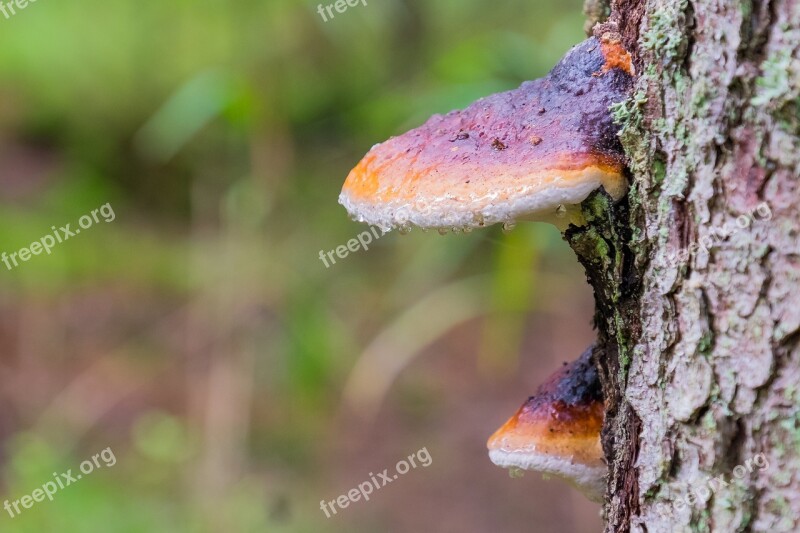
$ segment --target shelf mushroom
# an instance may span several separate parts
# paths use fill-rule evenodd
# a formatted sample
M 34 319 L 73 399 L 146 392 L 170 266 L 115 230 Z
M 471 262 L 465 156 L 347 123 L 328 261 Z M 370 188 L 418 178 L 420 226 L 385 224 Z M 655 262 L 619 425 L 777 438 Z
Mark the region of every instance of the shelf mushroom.
M 373 147 L 347 177 L 339 199 L 355 220 L 375 225 L 386 231 L 396 228 L 406 232 L 413 225 L 424 229 L 461 230 L 520 220 L 549 221 L 563 230 L 571 223 L 580 223 L 579 204 L 601 186 L 616 201 L 628 189 L 624 171 L 625 159 L 609 107 L 626 99 L 632 84 L 630 56 L 610 33 L 600 39 L 591 38 L 574 47 L 545 78 L 523 83 L 519 88 L 480 99 L 465 109 L 431 117 L 424 125 Z
M 626 100 L 634 82 L 631 57 L 614 34 L 608 32 L 599 38 L 593 37 L 572 48 L 545 78 L 523 83 L 518 89 L 482 98 L 465 109 L 431 117 L 424 125 L 373 147 L 346 178 L 339 200 L 355 220 L 406 233 L 412 226 L 443 232 L 466 230 L 498 223 L 511 224 L 521 220 L 552 222 L 563 232 L 571 225 L 583 225 L 580 204 L 601 187 L 615 201 L 626 194 L 625 157 L 609 106 Z M 606 469 L 600 445 L 603 410 L 599 380 L 586 353 L 547 382 L 489 441 L 490 458 L 501 466 L 537 470 L 567 478 L 596 501 L 602 497 Z
M 509 469 L 532 470 L 563 478 L 580 490 L 591 500 L 601 502 L 605 489 L 605 479 L 607 468 L 600 441 L 600 434 L 604 418 L 604 407 L 601 389 L 596 369 L 592 360 L 592 348 L 588 348 L 579 359 L 562 367 L 540 386 L 536 393 L 528 399 L 512 417 L 488 439 L 489 456 L 493 463 Z

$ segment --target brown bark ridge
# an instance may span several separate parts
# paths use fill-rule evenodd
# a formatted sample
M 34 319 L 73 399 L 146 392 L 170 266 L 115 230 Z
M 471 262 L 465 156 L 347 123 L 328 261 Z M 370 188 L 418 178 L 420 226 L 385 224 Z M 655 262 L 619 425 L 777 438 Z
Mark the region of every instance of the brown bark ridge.
M 604 194 L 596 194 L 583 205 L 590 225 L 566 234 L 583 264 L 596 295 L 597 358 L 608 407 L 603 442 L 610 469 L 605 510 L 607 532 L 745 531 L 800 532 L 800 0 L 613 0 L 609 18 L 595 27 L 595 35 L 615 31 L 634 55 L 638 78 L 630 100 L 613 108 L 629 160 L 632 187 L 626 200 L 615 206 Z M 603 21 L 605 0 L 593 0 L 587 10 Z

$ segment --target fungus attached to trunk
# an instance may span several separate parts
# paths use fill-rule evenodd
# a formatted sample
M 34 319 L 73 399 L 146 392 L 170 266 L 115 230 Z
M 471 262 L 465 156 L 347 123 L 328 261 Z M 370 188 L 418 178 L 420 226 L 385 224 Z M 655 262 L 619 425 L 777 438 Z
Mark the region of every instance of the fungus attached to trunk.
M 573 48 L 545 78 L 523 83 L 519 88 L 478 100 L 465 109 L 431 117 L 424 125 L 373 147 L 348 176 L 339 200 L 356 220 L 379 226 L 383 229 L 416 227 L 457 230 L 525 220 L 551 221 L 564 230 L 570 222 L 577 222 L 575 207 L 601 186 L 616 200 L 625 194 L 624 157 L 609 107 L 625 99 L 632 83 L 630 57 L 616 40 L 607 35 L 601 39 L 591 38 Z
M 579 359 L 566 365 L 550 377 L 523 405 L 508 421 L 491 436 L 487 444 L 490 458 L 496 465 L 511 469 L 532 470 L 566 479 L 593 501 L 601 501 L 604 492 L 607 467 L 601 446 L 600 434 L 604 418 L 604 408 L 600 383 L 592 358 L 592 348 L 589 348 Z
M 625 158 L 609 107 L 626 99 L 633 85 L 632 58 L 612 33 L 597 38 L 591 38 L 572 48 L 545 78 L 523 83 L 519 88 L 478 100 L 466 109 L 432 117 L 424 125 L 373 147 L 348 175 L 339 199 L 354 219 L 377 226 L 386 231 L 397 227 L 403 232 L 414 226 L 431 229 L 460 231 L 499 223 L 512 224 L 518 220 L 548 221 L 565 231 L 571 225 L 582 226 L 581 203 L 601 187 L 615 202 L 626 194 Z M 489 441 L 490 457 L 498 465 L 553 474 L 568 479 L 595 501 L 602 498 L 606 468 L 599 439 L 605 413 L 599 383 L 589 352 L 553 376 Z

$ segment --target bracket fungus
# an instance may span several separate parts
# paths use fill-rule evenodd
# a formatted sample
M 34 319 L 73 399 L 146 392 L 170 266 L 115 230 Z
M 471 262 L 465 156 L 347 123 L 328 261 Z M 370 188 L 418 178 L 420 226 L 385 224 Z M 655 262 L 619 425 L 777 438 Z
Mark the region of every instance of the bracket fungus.
M 590 38 L 572 48 L 545 78 L 523 83 L 519 88 L 480 99 L 465 109 L 431 117 L 424 125 L 373 147 L 346 178 L 339 200 L 355 220 L 390 230 L 408 231 L 412 227 L 459 231 L 501 223 L 511 225 L 520 220 L 552 222 L 564 233 L 571 225 L 583 226 L 581 204 L 595 191 L 602 188 L 615 202 L 627 193 L 626 160 L 610 108 L 630 96 L 634 75 L 631 57 L 614 33 Z M 606 468 L 600 443 L 604 409 L 600 384 L 589 352 L 557 373 L 489 440 L 490 457 L 496 464 L 511 468 L 536 470 L 566 478 L 596 501 L 602 498 Z
M 457 230 L 525 220 L 549 221 L 563 230 L 571 223 L 579 222 L 579 204 L 601 185 L 615 201 L 626 193 L 625 158 L 609 107 L 626 99 L 633 83 L 631 57 L 610 33 L 600 38 L 591 38 L 572 48 L 546 77 L 523 83 L 518 89 L 482 98 L 463 110 L 432 116 L 424 125 L 374 146 L 350 173 L 345 182 L 339 200 L 355 220 L 375 225 L 384 230 L 417 226 L 424 229 Z
M 535 395 L 531 396 L 509 420 L 490 437 L 487 444 L 491 461 L 505 468 L 537 471 L 565 479 L 594 501 L 601 501 L 605 487 L 605 479 L 607 468 L 600 441 L 600 434 L 604 418 L 604 407 L 601 388 L 596 369 L 592 360 L 592 348 L 588 348 L 579 359 L 562 367 L 540 386 Z

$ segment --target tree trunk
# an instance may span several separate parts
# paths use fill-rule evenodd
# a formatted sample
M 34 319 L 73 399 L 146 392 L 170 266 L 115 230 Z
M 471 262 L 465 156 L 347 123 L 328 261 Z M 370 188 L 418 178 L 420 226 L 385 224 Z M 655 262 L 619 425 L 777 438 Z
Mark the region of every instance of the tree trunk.
M 607 412 L 603 443 L 611 467 L 606 507 L 607 532 L 744 531 L 800 531 L 800 164 L 800 0 L 615 0 L 607 11 L 602 0 L 591 0 L 586 12 L 611 15 L 594 32 L 617 31 L 635 58 L 638 80 L 633 98 L 614 109 L 630 164 L 632 187 L 626 203 L 614 206 L 600 193 L 585 203 L 589 226 L 568 231 L 567 238 L 586 268 L 597 299 L 598 360 L 606 396 Z

